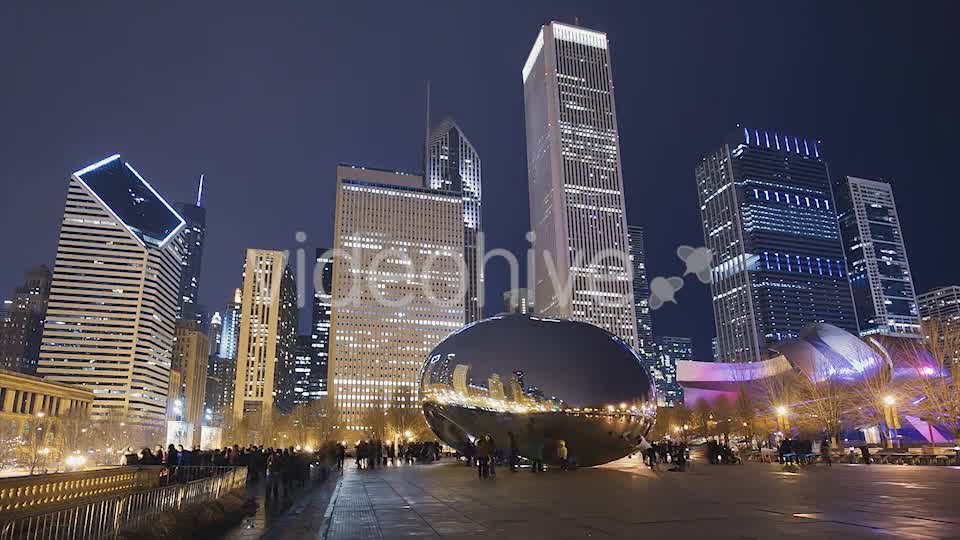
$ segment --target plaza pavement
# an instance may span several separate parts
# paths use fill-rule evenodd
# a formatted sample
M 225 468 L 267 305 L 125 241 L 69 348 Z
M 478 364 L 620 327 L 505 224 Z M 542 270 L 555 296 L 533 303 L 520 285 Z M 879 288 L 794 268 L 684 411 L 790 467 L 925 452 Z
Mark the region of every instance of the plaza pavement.
M 650 472 L 636 459 L 627 459 L 599 468 L 537 474 L 499 469 L 497 478 L 479 481 L 474 470 L 452 462 L 361 471 L 350 469 L 307 502 L 275 538 L 360 539 L 440 538 L 557 539 L 591 538 L 710 539 L 763 539 L 960 538 L 960 468 L 949 467 L 837 464 L 831 470 L 819 466 L 804 469 L 799 474 L 783 472 L 778 465 L 753 463 L 736 466 L 713 466 L 696 463 L 689 472 Z

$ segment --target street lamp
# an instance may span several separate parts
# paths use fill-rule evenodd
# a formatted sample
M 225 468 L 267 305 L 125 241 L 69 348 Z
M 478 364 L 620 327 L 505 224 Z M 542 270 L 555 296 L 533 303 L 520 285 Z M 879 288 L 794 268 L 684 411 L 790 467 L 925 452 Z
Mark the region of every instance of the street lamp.
M 788 433 L 790 429 L 789 422 L 789 409 L 785 406 L 781 405 L 776 407 L 775 410 L 777 417 L 778 430 L 785 433 Z
M 896 407 L 896 397 L 892 395 L 887 395 L 882 398 L 884 406 L 884 416 L 887 427 L 887 448 L 893 448 L 894 441 L 898 439 L 897 429 L 900 429 L 899 416 Z M 899 445 L 899 441 L 896 443 Z

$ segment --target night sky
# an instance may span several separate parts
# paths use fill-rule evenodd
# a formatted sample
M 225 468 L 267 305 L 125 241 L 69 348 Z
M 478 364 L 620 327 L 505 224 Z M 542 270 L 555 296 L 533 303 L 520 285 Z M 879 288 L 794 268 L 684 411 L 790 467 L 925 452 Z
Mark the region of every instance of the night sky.
M 0 3 L 0 246 L 0 297 L 11 293 L 29 266 L 53 263 L 69 173 L 113 153 L 122 153 L 167 199 L 192 201 L 198 176 L 204 172 L 208 230 L 200 297 L 209 308 L 219 310 L 239 284 L 244 247 L 296 249 L 295 232 L 306 231 L 310 249 L 332 243 L 335 167 L 341 161 L 417 172 L 423 135 L 425 80 L 432 83 L 432 118 L 453 115 L 483 158 L 484 220 L 489 245 L 523 254 L 528 221 L 521 68 L 540 26 L 553 19 L 607 31 L 611 45 L 629 222 L 646 226 L 649 276 L 680 274 L 684 266 L 673 254 L 678 244 L 702 245 L 693 171 L 698 158 L 715 148 L 736 123 L 819 139 L 832 173 L 893 180 L 917 291 L 959 282 L 955 218 L 949 214 L 960 194 L 956 162 L 960 143 L 958 2 L 651 2 L 357 2 L 247 3 L 37 2 L 14 0 Z M 713 327 L 708 288 L 689 279 L 677 299 L 654 314 L 655 333 L 694 337 L 699 358 L 708 360 Z M 506 266 L 488 267 L 487 312 L 500 310 L 500 293 L 506 286 Z

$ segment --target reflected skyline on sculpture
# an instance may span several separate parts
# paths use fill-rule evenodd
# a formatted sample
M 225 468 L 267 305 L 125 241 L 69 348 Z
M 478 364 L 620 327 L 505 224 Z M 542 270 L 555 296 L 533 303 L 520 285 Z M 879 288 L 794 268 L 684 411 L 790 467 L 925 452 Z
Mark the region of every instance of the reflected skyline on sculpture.
M 450 446 L 467 453 L 475 439 L 488 433 L 505 448 L 512 439 L 521 456 L 552 463 L 558 441 L 566 441 L 572 458 L 581 466 L 599 465 L 630 454 L 653 424 L 656 410 L 655 389 L 636 352 L 616 336 L 589 323 L 515 315 L 488 319 L 468 326 L 450 336 L 437 346 L 425 362 L 420 375 L 421 400 L 427 422 L 438 437 Z

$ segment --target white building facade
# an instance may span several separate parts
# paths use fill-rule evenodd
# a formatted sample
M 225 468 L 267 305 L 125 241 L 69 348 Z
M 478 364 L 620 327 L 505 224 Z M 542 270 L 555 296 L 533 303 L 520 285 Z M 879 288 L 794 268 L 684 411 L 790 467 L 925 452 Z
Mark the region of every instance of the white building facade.
M 416 407 L 416 378 L 425 357 L 446 336 L 464 326 L 463 202 L 460 193 L 426 189 L 420 175 L 341 165 L 337 170 L 337 189 L 333 283 L 333 306 L 330 326 L 329 395 L 338 416 L 338 430 L 365 432 L 377 424 L 371 417 L 391 407 Z
M 618 133 L 610 57 L 606 33 L 553 22 L 542 27 L 522 71 L 525 103 L 527 159 L 531 221 L 536 253 L 534 300 L 538 313 L 546 316 L 570 318 L 586 321 L 606 329 L 631 345 L 635 345 L 637 332 L 630 264 Z
M 118 154 L 74 173 L 69 182 L 37 374 L 53 381 L 80 385 L 94 392 L 92 419 L 112 418 L 126 422 L 133 428 L 164 430 L 178 300 L 182 250 L 179 235 L 185 225 L 184 219 Z

